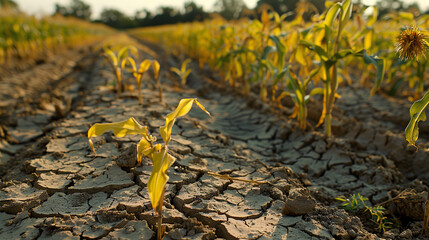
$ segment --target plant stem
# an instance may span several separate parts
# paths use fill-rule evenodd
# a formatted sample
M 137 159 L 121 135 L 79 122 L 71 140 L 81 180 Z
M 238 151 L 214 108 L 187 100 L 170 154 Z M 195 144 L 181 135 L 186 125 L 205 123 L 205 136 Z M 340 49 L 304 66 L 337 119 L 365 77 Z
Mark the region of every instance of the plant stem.
M 121 75 L 121 69 L 117 67 L 115 70 L 115 75 L 117 79 L 116 88 L 117 88 L 116 91 L 117 89 L 117 94 L 120 94 L 122 91 Z
M 307 107 L 305 103 L 302 103 L 300 107 L 299 108 L 298 120 L 299 120 L 300 129 L 305 130 L 306 128 L 307 109 Z M 304 99 L 303 101 L 305 101 Z
M 332 106 L 330 105 L 330 101 L 332 93 L 331 88 L 330 90 L 331 84 L 331 79 L 330 68 L 325 64 L 324 63 L 325 67 L 326 76 L 325 91 L 325 97 L 326 95 L 325 104 L 325 108 L 326 112 L 325 119 L 325 134 L 327 137 L 331 137 L 331 120 Z
M 138 81 L 137 84 L 138 98 L 140 106 L 141 105 L 143 105 L 142 95 L 141 90 L 141 81 Z
M 158 227 L 157 235 L 157 239 L 160 240 L 161 240 L 163 236 L 162 219 L 162 209 L 164 198 L 165 190 L 165 186 L 164 189 L 163 189 L 159 203 L 160 204 L 156 207 L 155 212 L 157 212 L 158 216 L 158 224 L 157 229 Z
M 159 76 L 157 80 L 157 85 L 159 93 L 160 102 L 164 101 L 163 100 L 163 94 L 161 84 Z
M 160 212 L 158 212 L 158 221 L 157 225 L 158 223 L 157 239 L 160 240 L 162 239 L 162 213 Z

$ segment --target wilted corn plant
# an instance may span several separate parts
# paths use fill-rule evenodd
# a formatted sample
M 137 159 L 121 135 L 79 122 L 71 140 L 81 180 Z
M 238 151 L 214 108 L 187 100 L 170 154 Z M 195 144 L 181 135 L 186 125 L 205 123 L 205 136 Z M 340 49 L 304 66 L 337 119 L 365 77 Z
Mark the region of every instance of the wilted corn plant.
M 186 59 L 182 64 L 180 69 L 179 69 L 175 67 L 171 67 L 170 70 L 174 72 L 180 77 L 181 81 L 181 86 L 183 87 L 186 83 L 187 78 L 191 72 L 191 69 L 187 69 L 187 64 L 191 62 L 191 59 Z
M 428 38 L 423 32 L 416 27 L 407 28 L 402 30 L 398 38 L 397 50 L 400 56 L 405 60 L 417 60 L 428 53 L 429 49 L 429 44 L 426 39 Z M 416 146 L 415 143 L 417 141 L 419 133 L 418 125 L 419 121 L 426 121 L 427 119 L 425 112 L 426 109 L 429 104 L 429 91 L 427 91 L 421 99 L 413 103 L 410 109 L 410 121 L 407 126 L 405 130 L 405 135 L 406 139 L 411 145 Z M 425 203 L 424 219 L 423 226 L 423 232 L 429 236 L 429 194 L 428 199 Z
M 114 72 L 117 81 L 116 82 L 116 91 L 119 95 L 122 91 L 122 72 L 121 63 L 127 56 L 128 58 L 129 51 L 132 53 L 137 54 L 138 50 L 133 46 L 127 46 L 120 49 L 116 55 L 115 52 L 110 49 L 104 49 L 104 53 L 103 55 L 111 66 Z
M 141 81 L 144 73 L 149 70 L 149 66 L 150 68 L 151 64 L 154 71 L 154 75 L 156 79 L 158 79 L 159 69 L 159 64 L 157 60 L 150 60 L 146 59 L 141 62 L 139 67 L 137 70 L 136 64 L 133 58 L 127 57 L 122 61 L 121 68 L 124 70 L 128 62 L 131 66 L 131 69 L 128 69 L 133 75 L 135 77 L 137 86 L 139 105 L 143 105 L 143 101 L 141 93 Z
M 118 137 L 123 137 L 129 135 L 133 135 L 140 134 L 142 137 L 140 141 L 137 145 L 137 162 L 140 163 L 144 154 L 152 160 L 153 167 L 151 175 L 148 182 L 148 190 L 153 209 L 158 214 L 158 226 L 157 239 L 162 239 L 164 231 L 162 227 L 162 208 L 165 190 L 165 186 L 169 178 L 166 173 L 169 167 L 175 162 L 175 158 L 168 153 L 168 145 L 171 139 L 172 128 L 177 118 L 184 116 L 190 111 L 194 102 L 201 109 L 210 116 L 210 113 L 194 98 L 189 98 L 187 99 L 182 99 L 175 110 L 166 117 L 165 125 L 160 127 L 161 136 L 164 141 L 164 145 L 159 143 L 155 145 L 157 138 L 149 134 L 147 127 L 142 125 L 133 118 L 131 118 L 125 121 L 113 123 L 99 123 L 95 124 L 89 129 L 88 134 L 89 144 L 95 155 L 96 154 L 91 137 L 99 136 L 108 131 L 113 131 L 114 135 Z
M 383 60 L 375 57 L 369 56 L 364 49 L 359 51 L 355 51 L 352 49 L 340 49 L 340 41 L 342 37 L 342 33 L 351 15 L 353 4 L 351 0 L 346 0 L 341 3 L 334 3 L 325 11 L 325 18 L 323 22 L 313 27 L 317 31 L 321 31 L 324 35 L 324 45 L 319 45 L 302 39 L 299 43 L 318 55 L 322 64 L 321 70 L 324 80 L 324 98 L 323 111 L 318 125 L 325 123 L 325 134 L 328 138 L 332 135 L 331 128 L 331 124 L 332 112 L 338 87 L 338 62 L 342 59 L 350 55 L 357 57 L 362 57 L 365 63 L 374 64 L 377 68 L 377 80 L 370 94 L 373 95 L 382 82 L 385 64 Z M 336 21 L 338 18 L 337 29 L 334 29 Z

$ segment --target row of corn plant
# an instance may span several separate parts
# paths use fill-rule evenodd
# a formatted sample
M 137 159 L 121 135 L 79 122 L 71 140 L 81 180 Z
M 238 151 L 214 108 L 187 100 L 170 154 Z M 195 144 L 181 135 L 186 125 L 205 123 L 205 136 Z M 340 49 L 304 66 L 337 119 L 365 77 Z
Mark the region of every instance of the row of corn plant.
M 22 13 L 8 12 L 5 10 L 0 10 L 0 64 L 15 59 L 33 59 L 40 55 L 48 53 L 66 47 L 73 47 L 79 45 L 86 44 L 101 39 L 104 35 L 114 32 L 104 25 L 91 23 L 73 18 L 65 18 L 61 16 L 45 17 L 39 19 L 35 17 L 26 15 Z
M 291 117 L 297 117 L 300 128 L 305 129 L 307 125 L 307 105 L 311 97 L 318 94 L 323 96 L 323 109 L 318 125 L 325 124 L 325 135 L 331 136 L 331 118 L 339 83 L 344 80 L 351 82 L 347 66 L 359 66 L 363 69 L 363 64 L 371 64 L 375 66 L 375 70 L 365 71 L 372 74 L 374 86 L 371 92 L 373 95 L 380 86 L 384 75 L 385 61 L 372 55 L 370 50 L 364 48 L 371 48 L 374 34 L 368 37 L 368 32 L 374 32 L 373 26 L 376 22 L 376 7 L 368 20 L 360 19 L 362 23 L 357 30 L 355 24 L 348 24 L 352 15 L 353 4 L 351 0 L 346 0 L 340 3 L 327 2 L 327 10 L 313 17 L 312 21 L 304 21 L 303 14 L 308 11 L 313 11 L 312 5 L 308 3 L 299 4 L 295 20 L 288 22 L 284 21 L 287 15 L 280 16 L 276 13 L 262 12 L 260 19 L 251 20 L 243 19 L 233 22 L 227 22 L 221 19 L 217 19 L 202 23 L 181 24 L 172 26 L 155 27 L 134 30 L 129 32 L 135 36 L 165 44 L 166 49 L 172 49 L 170 53 L 183 60 L 187 56 L 197 61 L 202 69 L 206 66 L 219 73 L 221 79 L 234 88 L 240 89 L 247 94 L 251 91 L 256 91 L 264 101 L 270 101 L 281 107 L 282 100 L 286 97 L 290 97 L 295 105 Z M 360 62 L 355 60 L 357 58 L 364 59 Z M 353 23 L 360 20 L 353 18 Z M 181 39 L 181 41 L 171 41 L 174 39 Z

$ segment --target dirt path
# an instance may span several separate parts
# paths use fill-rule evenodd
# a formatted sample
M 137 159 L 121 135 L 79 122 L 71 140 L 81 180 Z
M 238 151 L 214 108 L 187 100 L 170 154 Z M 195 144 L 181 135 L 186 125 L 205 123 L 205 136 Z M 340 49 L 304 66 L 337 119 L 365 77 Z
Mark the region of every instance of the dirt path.
M 147 183 L 152 168 L 149 159 L 143 159 L 142 166 L 135 166 L 135 144 L 140 140 L 136 137 L 117 138 L 108 133 L 96 139 L 97 157 L 90 151 L 86 135 L 88 129 L 93 123 L 121 121 L 133 117 L 147 126 L 153 135 L 159 136 L 159 126 L 164 125 L 164 116 L 174 109 L 181 98 L 196 97 L 213 114 L 211 119 L 195 108 L 187 117 L 178 120 L 173 131 L 171 149 L 177 160 L 170 169 L 163 214 L 167 232 L 166 239 L 380 239 L 374 233 L 374 225 L 369 218 L 362 220 L 338 208 L 335 197 L 358 193 L 369 198 L 372 204 L 383 203 L 397 218 L 408 219 L 402 226 L 379 235 L 386 239 L 426 239 L 420 235 L 423 205 L 428 187 L 420 180 L 429 181 L 424 161 L 428 156 L 424 149 L 416 152 L 408 148 L 401 132 L 401 120 L 381 121 L 402 114 L 408 105 L 382 97 L 367 99 L 368 91 L 354 86 L 341 90 L 342 99 L 338 101 L 337 121 L 334 127 L 337 138 L 329 141 L 318 131 L 297 131 L 294 121 L 275 114 L 268 105 L 253 97 L 243 98 L 231 91 L 218 86 L 196 71 L 189 78 L 188 87 L 182 90 L 175 87 L 174 76 L 164 71 L 161 75 L 164 92 L 164 101 L 160 102 L 156 91 L 147 86 L 143 87 L 144 106 L 138 105 L 136 92 L 125 92 L 119 99 L 105 84 L 115 78 L 103 58 L 92 56 L 80 67 L 70 67 L 71 72 L 62 77 L 55 77 L 60 98 L 63 102 L 60 112 L 54 106 L 42 111 L 33 105 L 25 112 L 18 107 L 4 118 L 4 140 L 0 149 L 2 161 L 11 160 L 1 168 L 3 173 L 0 192 L 0 239 L 155 239 L 156 222 L 147 191 Z M 214 177 L 207 172 L 227 175 L 234 178 L 264 182 L 264 184 L 254 184 Z M 167 59 L 162 66 L 167 70 L 172 65 L 179 65 L 172 59 Z M 406 189 L 411 190 L 401 198 L 393 198 Z M 72 100 L 69 108 L 64 102 L 68 94 Z M 19 98 L 3 96 L 19 105 Z M 31 93 L 38 94 L 40 88 Z M 42 98 L 35 98 L 39 104 Z M 23 80 L 25 75 L 16 77 Z

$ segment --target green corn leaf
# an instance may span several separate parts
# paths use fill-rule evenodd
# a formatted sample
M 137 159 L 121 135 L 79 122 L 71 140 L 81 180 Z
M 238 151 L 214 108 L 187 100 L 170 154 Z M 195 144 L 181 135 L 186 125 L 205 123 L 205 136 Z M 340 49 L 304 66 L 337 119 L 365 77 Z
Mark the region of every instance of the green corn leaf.
M 275 52 L 276 50 L 276 48 L 272 46 L 266 46 L 263 50 L 263 52 L 261 58 L 262 59 L 267 59 L 269 53 Z
M 426 118 L 425 110 L 427 107 L 429 103 L 429 91 L 427 92 L 426 92 L 422 99 L 419 100 L 413 103 L 410 109 L 410 121 L 407 126 L 405 130 L 405 135 L 406 139 L 410 144 L 415 146 L 415 142 L 417 141 L 419 133 L 418 124 L 419 121 L 426 121 L 427 117 Z
M 88 137 L 91 148 L 96 155 L 91 138 L 92 137 L 99 136 L 108 131 L 113 131 L 114 135 L 118 137 L 123 137 L 127 135 L 132 135 L 139 134 L 145 137 L 149 134 L 146 126 L 143 126 L 139 123 L 132 117 L 125 121 L 113 123 L 96 123 L 89 129 L 88 133 Z
M 279 67 L 283 67 L 284 63 L 284 57 L 286 53 L 286 48 L 284 44 L 282 43 L 278 37 L 274 35 L 270 35 L 269 38 L 275 43 L 278 56 L 279 60 Z
M 323 61 L 328 61 L 328 55 L 325 50 L 321 47 L 308 41 L 304 40 L 300 40 L 299 44 L 300 44 L 317 53 Z
M 306 80 L 305 80 L 303 85 L 305 90 L 306 89 L 307 89 L 308 86 L 314 76 L 318 74 L 321 68 L 322 67 L 318 67 L 318 68 L 313 69 L 310 73 Z
M 152 158 L 153 167 L 151 175 L 148 182 L 148 190 L 153 209 L 158 209 L 159 205 L 162 204 L 163 199 L 163 193 L 165 190 L 165 186 L 169 178 L 166 173 L 169 167 L 175 162 L 175 158 L 169 154 L 168 155 L 168 150 L 167 146 L 163 146 L 159 152 L 154 152 Z
M 373 96 L 378 88 L 379 88 L 383 80 L 384 76 L 386 61 L 383 59 L 377 58 L 373 56 L 368 55 L 364 49 L 362 56 L 364 60 L 365 63 L 369 64 L 373 64 L 377 69 L 377 73 L 376 82 L 371 91 L 370 95 Z
M 286 67 L 282 69 L 281 72 L 277 73 L 277 74 L 274 79 L 273 82 L 274 87 L 276 85 L 282 80 L 284 79 L 284 77 L 286 74 L 288 70 L 288 67 Z
M 206 110 L 204 106 L 199 103 L 196 98 L 190 98 L 186 99 L 182 99 L 179 103 L 175 111 L 167 115 L 166 119 L 165 126 L 160 127 L 160 129 L 161 135 L 166 145 L 168 145 L 169 141 L 170 141 L 172 128 L 175 122 L 176 118 L 178 118 L 187 114 L 190 110 L 194 102 L 195 103 L 196 103 L 198 107 L 199 107 L 206 113 L 210 116 L 210 113 Z

